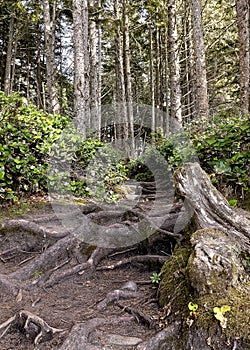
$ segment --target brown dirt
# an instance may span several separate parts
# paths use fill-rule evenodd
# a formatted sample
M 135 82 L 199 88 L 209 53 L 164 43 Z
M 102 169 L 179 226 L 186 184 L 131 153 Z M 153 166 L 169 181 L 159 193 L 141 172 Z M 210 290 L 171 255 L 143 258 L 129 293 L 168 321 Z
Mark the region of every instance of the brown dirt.
M 151 283 L 150 278 L 153 272 L 160 272 L 154 268 L 150 268 L 142 264 L 136 263 L 113 270 L 101 271 L 96 271 L 89 276 L 77 274 L 62 282 L 49 288 L 38 287 L 31 291 L 23 290 L 21 300 L 11 294 L 7 295 L 0 292 L 1 297 L 0 320 L 0 325 L 21 310 L 26 310 L 40 317 L 52 327 L 65 329 L 65 332 L 57 333 L 52 340 L 44 342 L 35 346 L 32 339 L 27 339 L 23 332 L 15 328 L 11 328 L 0 340 L 0 349 L 4 350 L 59 349 L 63 342 L 67 337 L 73 325 L 98 317 L 107 318 L 111 316 L 126 316 L 129 314 L 123 309 L 113 304 L 108 307 L 106 311 L 98 311 L 96 307 L 97 303 L 104 299 L 109 292 L 120 288 L 125 283 L 129 281 L 133 281 L 137 283 L 141 297 L 136 299 L 124 300 L 119 301 L 120 304 L 126 306 L 137 309 L 150 318 L 156 327 L 150 329 L 144 325 L 138 320 L 123 324 L 104 325 L 99 330 L 105 333 L 109 333 L 136 337 L 145 340 L 154 334 L 160 327 L 160 310 L 157 303 L 157 287 Z M 9 258 L 0 259 L 0 274 L 7 275 L 25 264 L 24 260 L 30 256 L 30 253 L 19 253 L 8 256 Z M 139 253 L 134 250 L 127 253 L 104 259 L 100 264 L 104 265 Z M 42 210 L 41 207 L 36 214 L 32 213 L 32 217 L 36 217 L 49 213 L 52 211 L 49 205 L 45 205 Z M 117 345 L 108 345 L 102 349 L 136 349 L 133 346 L 121 347 Z M 1 235 L 1 242 L 7 238 Z M 14 238 L 11 248 L 14 248 L 15 242 Z M 22 239 L 26 235 L 22 232 Z M 18 234 L 20 240 L 20 231 Z M 16 233 L 12 235 L 15 237 Z

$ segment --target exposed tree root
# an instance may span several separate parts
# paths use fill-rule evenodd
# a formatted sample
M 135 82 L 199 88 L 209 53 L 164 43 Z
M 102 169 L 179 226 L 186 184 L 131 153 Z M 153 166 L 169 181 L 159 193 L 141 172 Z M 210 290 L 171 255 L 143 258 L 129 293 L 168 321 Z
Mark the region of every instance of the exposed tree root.
M 66 340 L 60 348 L 59 350 L 100 350 L 100 347 L 93 345 L 89 343 L 89 335 L 99 327 L 110 324 L 114 324 L 129 323 L 135 320 L 133 316 L 128 317 L 121 317 L 99 318 L 95 318 L 74 326 Z
M 164 263 L 168 258 L 169 257 L 158 255 L 136 255 L 138 256 L 133 256 L 119 261 L 113 264 L 97 267 L 97 270 L 101 271 L 102 270 L 112 270 L 116 268 L 124 266 L 128 264 L 135 263 L 151 264 L 159 265 L 163 265 Z
M 69 232 L 65 230 L 60 230 L 60 232 L 54 230 L 46 229 L 46 227 L 38 225 L 38 224 L 32 221 L 24 220 L 25 219 L 20 219 L 18 220 L 10 220 L 3 222 L 0 223 L 0 232 L 15 231 L 21 230 L 24 231 L 34 234 L 41 237 L 41 239 L 56 239 L 65 237 Z
M 19 285 L 18 282 L 14 281 L 13 282 L 8 279 L 8 276 L 0 275 L 0 288 L 1 294 L 8 294 L 17 295 L 19 289 Z
M 209 179 L 197 164 L 188 164 L 175 173 L 176 187 L 180 196 L 185 199 L 185 203 L 169 203 L 162 189 L 166 184 L 159 189 L 154 183 L 142 183 L 141 196 L 156 200 L 154 204 L 152 201 L 138 202 L 135 207 L 119 205 L 115 206 L 92 204 L 84 206 L 60 206 L 57 214 L 42 215 L 41 217 L 6 221 L 0 224 L 2 251 L 0 257 L 2 263 L 8 265 L 9 260 L 20 255 L 16 262 L 17 270 L 7 275 L 0 275 L 0 293 L 17 295 L 16 300 L 21 302 L 23 290 L 51 287 L 77 274 L 84 280 L 96 271 L 112 270 L 131 264 L 140 264 L 160 267 L 167 261 L 172 251 L 171 242 L 181 242 L 183 238 L 178 227 L 184 227 L 193 212 L 194 222 L 198 229 L 215 228 L 224 231 L 225 235 L 213 231 L 211 238 L 204 236 L 204 230 L 196 231 L 191 240 L 192 248 L 195 252 L 189 260 L 188 272 L 192 287 L 198 292 L 210 294 L 210 272 L 227 269 L 226 280 L 230 288 L 247 280 L 241 262 L 236 266 L 241 251 L 249 251 L 250 225 L 250 216 L 230 208 L 227 202 L 211 184 Z M 105 298 L 96 305 L 97 311 L 104 311 L 112 303 L 132 316 L 125 317 L 95 318 L 74 326 L 59 350 L 99 350 L 101 346 L 92 344 L 90 336 L 97 328 L 105 325 L 136 321 L 152 328 L 155 324 L 151 317 L 135 307 L 122 305 L 121 300 L 141 298 L 135 282 L 128 282 L 121 287 L 108 293 Z M 28 311 L 22 310 L 0 325 L 0 338 L 4 337 L 12 327 L 23 331 L 30 340 L 36 344 L 52 339 L 55 334 L 66 330 L 51 327 L 44 320 Z M 82 242 L 71 227 L 81 228 L 82 222 L 80 215 L 85 215 L 94 223 L 102 226 L 106 234 L 119 243 L 120 236 L 128 231 L 146 240 L 147 246 L 144 250 L 137 243 L 125 249 L 118 244 L 111 248 L 96 248 L 93 235 L 93 246 Z M 183 323 L 176 322 L 176 318 L 171 320 L 166 328 L 148 340 L 137 345 L 136 350 L 177 350 L 172 340 L 182 337 Z M 119 254 L 130 254 L 135 246 L 139 254 L 143 251 L 147 254 L 132 256 L 98 267 L 101 259 L 114 257 Z M 31 254 L 39 241 L 40 242 L 34 258 L 30 259 L 22 255 L 24 250 Z M 230 251 L 231 238 L 237 245 L 237 254 Z M 167 302 L 171 304 L 176 296 L 174 290 Z M 220 237 L 219 242 L 226 242 L 219 250 L 216 236 Z M 59 225 L 60 221 L 69 225 L 68 230 Z M 15 242 L 8 235 L 16 231 Z M 159 255 L 162 249 L 153 249 L 157 245 L 163 248 L 163 255 Z M 18 236 L 25 231 L 28 236 Z M 195 336 L 190 344 L 196 344 Z M 168 246 L 164 255 L 165 241 Z M 198 283 L 199 280 L 208 281 L 207 283 Z M 116 246 L 123 250 L 119 252 Z M 206 269 L 206 262 L 210 267 Z M 166 311 L 169 304 L 165 304 Z
M 18 281 L 30 280 L 36 276 L 40 273 L 41 274 L 50 268 L 54 268 L 57 264 L 62 262 L 63 258 L 68 257 L 68 252 L 70 252 L 77 243 L 79 241 L 73 236 L 68 235 L 55 243 L 41 254 L 33 260 L 21 268 L 10 274 L 9 277 Z M 36 284 L 36 280 L 32 280 L 32 284 Z
M 38 285 L 45 287 L 50 287 L 76 274 L 82 275 L 87 274 L 93 273 L 97 264 L 99 263 L 99 261 L 106 257 L 112 250 L 108 249 L 100 248 L 96 248 L 92 253 L 87 262 L 85 262 L 81 264 L 76 265 L 70 268 L 63 271 L 55 271 L 55 273 L 47 280 L 43 278 L 42 278 L 38 281 Z
M 175 322 L 158 333 L 147 341 L 143 342 L 136 347 L 136 350 L 157 350 L 162 349 L 167 350 L 176 349 L 171 345 L 173 345 L 171 341 L 168 340 L 174 337 L 177 337 L 180 328 L 180 324 L 179 322 Z
M 120 300 L 123 299 L 133 299 L 138 298 L 141 296 L 139 292 L 126 290 L 117 289 L 107 294 L 106 298 L 97 304 L 97 310 L 102 311 L 106 309 L 110 304 Z
M 30 339 L 36 344 L 50 340 L 56 333 L 65 331 L 65 329 L 58 329 L 50 326 L 41 318 L 37 316 L 26 310 L 22 310 L 12 317 L 0 325 L 0 331 L 2 331 L 0 338 L 2 338 L 8 331 L 12 327 L 18 328 L 20 330 L 24 331 L 27 338 Z
M 154 328 L 156 327 L 155 323 L 151 318 L 151 317 L 145 314 L 139 310 L 133 307 L 125 306 L 121 304 L 118 302 L 116 302 L 116 305 L 124 311 L 127 312 L 135 317 L 139 324 L 140 323 L 147 326 L 149 328 Z

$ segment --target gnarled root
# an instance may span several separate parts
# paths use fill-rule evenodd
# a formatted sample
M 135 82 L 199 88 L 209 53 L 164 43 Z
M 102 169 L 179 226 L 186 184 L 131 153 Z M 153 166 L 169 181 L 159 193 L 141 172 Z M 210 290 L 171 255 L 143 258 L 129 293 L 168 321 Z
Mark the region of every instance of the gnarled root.
M 54 335 L 56 333 L 65 331 L 65 329 L 60 329 L 49 326 L 43 319 L 38 316 L 33 314 L 30 311 L 22 310 L 16 314 L 0 325 L 0 331 L 3 331 L 0 337 L 1 339 L 5 335 L 12 326 L 19 329 L 24 331 L 27 338 L 32 339 L 35 345 L 42 342 L 50 340 Z

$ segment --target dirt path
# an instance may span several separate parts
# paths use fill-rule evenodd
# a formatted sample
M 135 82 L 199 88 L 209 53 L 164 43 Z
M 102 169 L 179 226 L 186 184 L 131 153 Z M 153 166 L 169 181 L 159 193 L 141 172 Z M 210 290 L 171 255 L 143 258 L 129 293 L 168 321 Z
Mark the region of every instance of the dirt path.
M 32 340 L 27 339 L 24 334 L 14 329 L 6 334 L 0 341 L 0 347 L 2 350 L 19 349 L 57 349 L 64 341 L 73 325 L 95 318 L 100 317 L 107 319 L 115 316 L 119 317 L 129 315 L 123 308 L 129 307 L 140 311 L 150 318 L 157 328 L 159 319 L 159 311 L 156 300 L 156 289 L 150 281 L 151 271 L 138 264 L 138 266 L 128 266 L 124 268 L 108 271 L 96 271 L 89 279 L 85 276 L 83 278 L 79 275 L 47 289 L 40 288 L 33 291 L 22 291 L 22 301 L 12 295 L 5 295 L 1 296 L 0 322 L 3 322 L 21 310 L 27 310 L 43 319 L 51 326 L 58 328 L 65 328 L 66 332 L 55 336 L 52 340 L 41 344 L 36 347 L 32 344 Z M 134 341 L 137 342 L 151 336 L 155 332 L 154 328 L 150 329 L 135 319 L 128 323 L 111 325 L 104 325 L 101 330 L 92 335 L 93 339 L 100 345 L 107 343 L 105 349 L 134 349 L 128 344 Z M 137 283 L 138 291 L 141 296 L 138 298 L 130 300 L 118 301 L 121 306 L 113 305 L 108 306 L 106 310 L 98 310 L 97 305 L 105 298 L 107 294 L 115 289 L 120 289 L 127 281 L 133 281 Z M 20 263 L 19 259 L 10 261 L 5 263 L 1 261 L 0 268 L 0 272 L 6 274 Z M 124 343 L 123 347 L 113 344 L 109 344 L 108 338 L 110 334 L 114 334 L 125 337 L 120 339 L 113 339 L 114 343 Z M 104 264 L 112 262 L 119 259 L 105 259 Z M 135 337 L 140 339 L 131 339 L 131 337 Z
M 85 327 L 81 334 L 85 334 L 86 349 L 137 349 L 137 345 L 150 338 L 162 328 L 164 324 L 157 301 L 157 286 L 151 282 L 150 277 L 154 272 L 158 273 L 163 263 L 172 248 L 172 239 L 166 235 L 152 244 L 143 242 L 117 252 L 113 250 L 104 254 L 104 258 L 100 258 L 95 269 L 85 269 L 73 270 L 79 266 L 85 267 L 84 256 L 88 253 L 88 261 L 94 248 L 90 246 L 85 246 L 83 257 L 68 248 L 52 269 L 50 265 L 50 273 L 76 271 L 67 278 L 63 278 L 56 283 L 47 284 L 49 277 L 40 267 L 36 268 L 31 264 L 47 253 L 47 260 L 54 258 L 48 255 L 51 243 L 45 246 L 41 234 L 37 228 L 42 222 L 42 230 L 55 233 L 66 231 L 56 217 L 49 202 L 44 208 L 34 215 L 24 216 L 20 226 L 20 217 L 15 221 L 7 221 L 6 231 L 2 226 L 0 240 L 1 246 L 0 255 L 1 297 L 0 320 L 0 350 L 23 349 L 27 350 L 36 349 L 67 349 L 67 341 L 78 331 L 77 327 Z M 48 336 L 43 333 L 39 339 L 40 330 L 48 325 L 56 330 Z M 31 224 L 35 224 L 35 232 L 29 232 L 26 226 Z M 32 273 L 27 284 L 27 276 L 26 267 L 31 269 Z M 114 269 L 107 268 L 120 262 L 126 263 Z M 11 287 L 8 293 L 8 286 L 16 280 L 14 293 Z M 8 325 L 3 323 L 11 318 L 16 318 Z M 144 209 L 150 206 L 150 202 L 144 202 Z M 165 233 L 163 228 L 158 235 Z M 5 276 L 9 278 L 5 284 Z M 22 279 L 23 273 L 26 277 Z

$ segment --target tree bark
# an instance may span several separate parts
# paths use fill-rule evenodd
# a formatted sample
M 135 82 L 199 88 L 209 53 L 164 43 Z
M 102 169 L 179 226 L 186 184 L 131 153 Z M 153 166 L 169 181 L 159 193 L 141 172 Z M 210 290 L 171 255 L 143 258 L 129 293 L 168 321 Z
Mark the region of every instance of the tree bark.
M 250 221 L 248 217 L 241 215 L 230 206 L 227 201 L 222 195 L 214 186 L 212 186 L 209 178 L 206 174 L 200 167 L 198 163 L 189 163 L 182 169 L 177 172 L 175 176 L 176 178 L 177 190 L 179 191 L 180 195 L 185 197 L 194 212 L 195 220 L 197 228 L 207 228 L 225 230 L 230 234 L 233 240 L 240 240 L 242 247 L 242 249 L 249 250 L 250 246 Z
M 5 70 L 5 74 L 4 91 L 5 95 L 7 95 L 11 93 L 11 78 L 12 58 L 13 45 L 14 33 L 14 23 L 15 19 L 13 14 L 10 19 L 9 28 L 8 40 L 7 53 Z
M 56 10 L 57 2 L 58 1 L 54 0 L 52 6 L 52 15 L 51 17 L 50 10 L 51 12 L 49 0 L 43 0 L 44 29 L 45 41 L 46 70 L 47 85 L 48 93 L 48 109 L 50 113 L 60 113 L 60 107 L 58 99 L 58 94 L 56 84 L 57 83 L 56 78 L 56 72 L 55 51 L 55 47 L 56 15 Z
M 124 73 L 123 54 L 123 50 L 122 27 L 121 29 L 122 23 L 121 2 L 120 4 L 118 0 L 114 0 L 114 13 L 116 21 L 115 26 L 115 99 L 115 103 L 117 114 L 115 122 L 115 129 L 116 137 L 119 141 L 118 147 L 124 147 L 123 140 L 128 140 L 128 119 L 126 107 L 126 99 L 125 80 Z
M 98 41 L 97 33 L 97 29 L 95 21 L 93 17 L 95 8 L 95 0 L 89 0 L 89 74 L 90 80 L 89 78 L 90 109 L 91 113 L 90 122 L 91 134 L 98 136 L 100 131 L 100 116 L 98 106 L 99 108 L 98 102 L 99 104 L 98 97 L 98 72 L 97 49 Z M 99 58 L 100 60 L 100 55 Z
M 239 59 L 240 71 L 240 93 L 241 109 L 244 114 L 248 114 L 250 111 L 249 107 L 250 89 L 249 85 L 250 83 L 250 65 L 249 42 L 250 38 L 249 33 L 249 0 L 236 0 L 237 17 L 238 29 L 239 43 L 240 55 Z
M 152 23 L 150 21 L 149 26 L 149 34 L 150 54 L 150 93 L 151 97 L 152 115 L 152 119 L 151 126 L 152 132 L 155 132 L 156 128 L 155 109 L 155 88 L 154 69 L 154 57 L 153 59 L 154 54 L 153 39 L 152 27 Z
M 124 56 L 125 86 L 127 106 L 128 122 L 129 120 L 130 143 L 129 148 L 127 151 L 129 157 L 133 158 L 135 151 L 134 128 L 133 104 L 132 84 L 131 69 L 130 62 L 131 58 L 130 45 L 130 36 L 129 15 L 128 17 L 130 3 L 129 0 L 123 0 L 123 43 L 124 47 L 123 52 Z
M 181 100 L 180 77 L 180 69 L 179 62 L 178 43 L 177 22 L 176 7 L 176 3 L 174 0 L 170 0 L 168 6 L 168 32 L 169 46 L 168 50 L 169 56 L 169 63 L 170 83 L 170 131 L 172 131 L 171 129 L 179 129 L 182 125 L 182 115 Z
M 193 37 L 193 43 L 195 60 L 196 74 L 196 101 L 197 117 L 203 119 L 207 119 L 209 115 L 209 107 L 207 87 L 206 62 L 204 40 L 203 35 L 203 31 L 201 11 L 201 5 L 200 0 L 191 0 L 192 10 L 192 15 Z
M 74 115 L 75 123 L 77 128 L 82 134 L 84 138 L 87 136 L 87 132 L 89 127 L 89 108 L 90 104 L 89 87 L 89 48 L 88 25 L 88 5 L 87 0 L 82 1 L 80 0 L 73 0 L 72 4 L 73 8 L 73 21 L 74 43 Z

